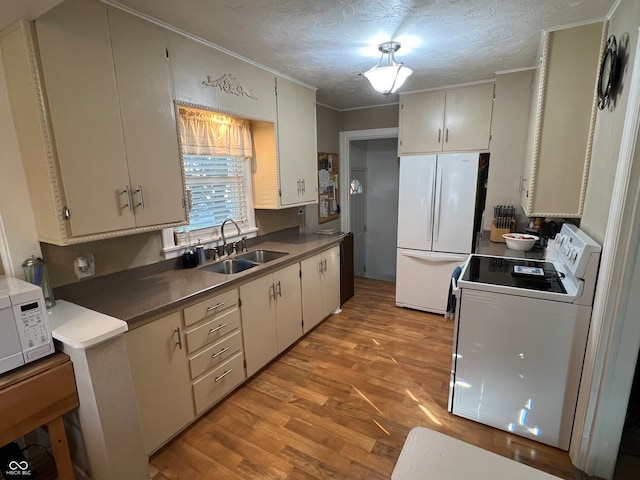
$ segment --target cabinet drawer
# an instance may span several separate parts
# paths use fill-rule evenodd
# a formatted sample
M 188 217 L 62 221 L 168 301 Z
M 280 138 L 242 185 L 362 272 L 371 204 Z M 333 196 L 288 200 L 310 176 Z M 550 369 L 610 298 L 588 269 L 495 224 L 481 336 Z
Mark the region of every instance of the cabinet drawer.
M 238 308 L 238 291 L 235 289 L 212 297 L 202 302 L 184 309 L 184 321 L 186 327 L 205 319 L 213 319 L 229 310 Z
M 243 382 L 246 377 L 244 367 L 244 355 L 240 352 L 235 356 L 228 360 L 210 373 L 193 384 L 196 413 L 199 414 L 208 408 L 239 384 Z
M 225 312 L 219 315 L 215 315 L 213 319 L 193 329 L 186 332 L 187 348 L 188 353 L 192 353 L 202 347 L 217 341 L 230 333 L 234 330 L 239 328 L 240 324 L 240 312 L 237 308 Z
M 239 329 L 229 336 L 216 343 L 190 359 L 189 362 L 192 379 L 195 379 L 209 369 L 218 365 L 235 354 L 242 349 L 242 338 Z

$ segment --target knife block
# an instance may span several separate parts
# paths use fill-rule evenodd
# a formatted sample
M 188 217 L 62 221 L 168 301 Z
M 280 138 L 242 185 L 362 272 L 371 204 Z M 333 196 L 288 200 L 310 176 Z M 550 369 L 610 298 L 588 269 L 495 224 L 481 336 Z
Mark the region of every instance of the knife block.
M 504 243 L 506 242 L 502 235 L 513 232 L 515 230 L 515 226 L 516 222 L 515 219 L 511 219 L 510 228 L 497 228 L 495 219 L 494 219 L 491 226 L 490 235 L 490 242 Z

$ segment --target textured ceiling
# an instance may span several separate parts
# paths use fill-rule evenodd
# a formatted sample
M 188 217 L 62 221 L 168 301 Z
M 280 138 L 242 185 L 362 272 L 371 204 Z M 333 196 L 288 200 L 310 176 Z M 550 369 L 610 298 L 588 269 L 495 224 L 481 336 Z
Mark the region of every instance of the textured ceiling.
M 615 0 L 178 0 L 118 0 L 120 4 L 197 36 L 260 64 L 316 87 L 318 103 L 341 109 L 397 102 L 397 95 L 386 98 L 372 90 L 365 79 L 356 75 L 374 66 L 380 57 L 376 46 L 383 41 L 396 40 L 403 44 L 395 57 L 414 70 L 401 91 L 410 91 L 494 78 L 495 72 L 533 66 L 542 30 L 606 17 Z M 5 5 L 55 4 L 58 0 L 1 0 L 0 13 L 4 14 Z

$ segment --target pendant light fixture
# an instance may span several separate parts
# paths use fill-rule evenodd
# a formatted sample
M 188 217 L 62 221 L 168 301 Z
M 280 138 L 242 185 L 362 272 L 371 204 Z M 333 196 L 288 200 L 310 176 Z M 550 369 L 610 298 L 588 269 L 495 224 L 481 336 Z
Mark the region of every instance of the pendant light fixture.
M 398 90 L 413 72 L 410 68 L 406 67 L 402 62 L 396 62 L 394 54 L 401 46 L 400 42 L 390 41 L 379 44 L 378 48 L 382 53 L 380 60 L 376 66 L 365 72 L 360 75 L 365 77 L 376 91 L 386 96 L 388 96 Z

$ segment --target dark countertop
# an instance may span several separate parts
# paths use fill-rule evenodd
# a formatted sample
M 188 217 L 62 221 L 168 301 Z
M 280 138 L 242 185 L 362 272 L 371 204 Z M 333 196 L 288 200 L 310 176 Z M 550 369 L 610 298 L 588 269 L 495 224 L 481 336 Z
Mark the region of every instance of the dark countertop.
M 535 260 L 544 260 L 545 256 L 545 247 L 535 246 L 529 251 L 520 251 L 507 248 L 506 243 L 490 242 L 490 231 L 485 231 L 478 235 L 476 242 L 476 249 L 475 253 L 485 255 L 498 256 L 514 258 L 525 258 Z
M 197 267 L 189 269 L 175 268 L 179 263 L 174 259 L 56 288 L 54 292 L 55 299 L 63 299 L 73 303 L 127 322 L 129 329 L 139 327 L 160 315 L 174 310 L 182 306 L 228 288 L 251 280 L 312 255 L 340 242 L 343 235 L 294 234 L 287 232 L 256 238 L 260 243 L 254 243 L 247 250 L 263 249 L 287 252 L 288 255 L 239 273 L 229 275 L 210 272 Z

